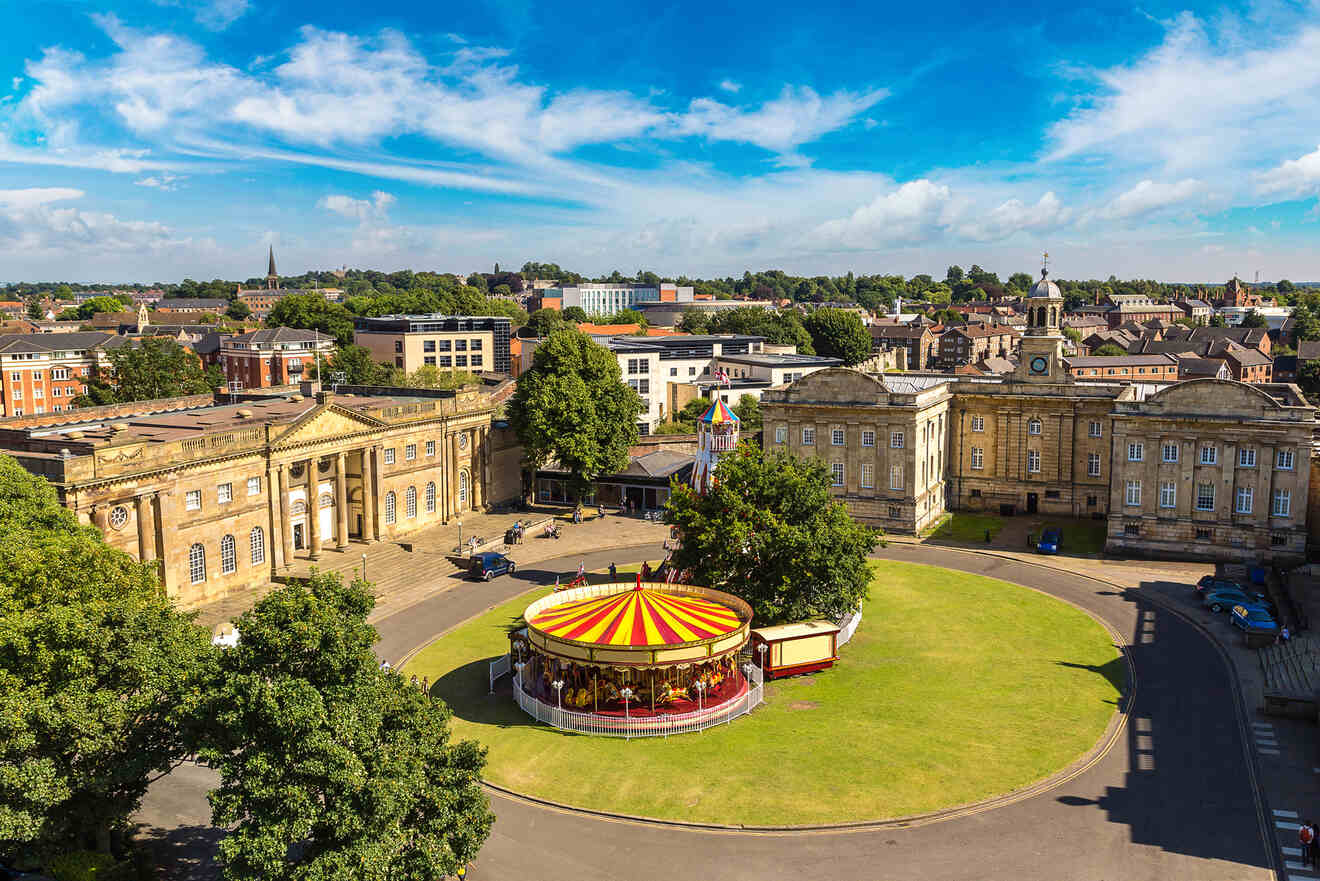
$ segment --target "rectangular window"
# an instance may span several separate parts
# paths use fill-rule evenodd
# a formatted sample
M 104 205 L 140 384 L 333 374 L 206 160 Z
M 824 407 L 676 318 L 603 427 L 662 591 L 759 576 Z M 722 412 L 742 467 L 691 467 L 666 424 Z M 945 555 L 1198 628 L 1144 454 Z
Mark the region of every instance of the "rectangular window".
M 483 355 L 470 355 L 470 367 L 483 367 Z
M 193 511 L 201 509 L 201 490 L 192 490 L 185 493 L 185 510 Z
M 246 483 L 248 496 L 260 495 L 261 490 L 261 477 L 252 477 L 247 479 Z
M 834 446 L 844 446 L 845 442 L 845 430 L 840 428 L 834 428 L 831 432 L 831 444 Z
M 467 355 L 455 355 L 454 358 L 456 367 L 467 367 Z
M 40 387 L 37 387 L 33 389 L 35 399 L 44 399 L 44 389 Z
M 440 367 L 452 367 L 452 356 L 439 356 L 438 359 Z
M 1176 483 L 1169 481 L 1160 483 L 1160 507 L 1170 509 L 1176 507 Z
M 217 501 L 221 504 L 225 504 L 232 501 L 232 483 L 227 482 L 217 485 Z
M 1208 541 L 1213 540 L 1213 530 L 1206 528 L 1196 528 L 1196 539 L 1200 541 Z
M 1276 451 L 1276 468 L 1280 470 L 1293 470 L 1294 466 L 1294 451 L 1291 449 L 1280 449 Z
M 779 426 L 775 428 L 774 441 L 777 444 L 785 444 L 787 441 L 788 430 L 786 426 Z
M 1100 438 L 1102 435 L 1102 426 L 1100 421 L 1090 421 L 1089 424 L 1088 436 L 1092 438 Z
M 1271 547 L 1282 547 L 1287 545 L 1287 535 L 1271 535 Z
M 467 341 L 462 339 L 452 341 L 454 342 L 454 352 L 467 352 Z
M 1247 468 L 1254 468 L 1256 465 L 1256 449 L 1249 447 L 1239 447 L 1238 467 Z
M 840 487 L 844 485 L 844 465 L 841 463 L 831 463 L 832 486 Z
M 803 428 L 801 434 L 801 443 L 804 445 L 815 445 L 815 435 L 816 433 L 814 428 Z
M 15 400 L 23 400 L 23 390 L 20 386 L 12 390 L 12 398 Z
M 1029 450 L 1027 454 L 1027 469 L 1028 473 L 1039 473 L 1041 470 L 1041 459 L 1039 450 Z
M 971 447 L 971 468 L 974 470 L 979 470 L 983 469 L 983 448 L 977 447 Z
M 437 360 L 435 356 L 425 356 L 423 360 L 424 360 L 424 365 L 431 366 L 437 366 Z
M 874 488 L 874 466 L 871 464 L 861 464 L 860 485 L 864 488 Z
M 1139 462 L 1143 461 L 1144 455 L 1144 444 L 1140 442 L 1128 443 L 1128 461 L 1133 462 Z
M 483 347 L 483 343 L 482 339 L 478 338 L 469 340 L 469 351 L 481 351 Z
M 876 438 L 874 431 L 868 431 L 864 430 L 861 434 L 861 443 L 863 447 L 874 447 Z
M 395 353 L 403 353 L 403 342 L 400 340 L 395 340 L 394 343 L 394 349 Z
M 436 455 L 436 441 L 432 440 L 425 441 L 425 453 L 428 457 Z
M 11 372 L 11 380 L 15 382 L 21 381 L 23 376 L 22 372 Z
M 897 520 L 901 519 L 901 508 L 898 506 L 894 506 L 890 505 L 888 509 L 888 515 L 890 520 Z
M 1272 515 L 1276 517 L 1290 517 L 1291 494 L 1289 489 L 1276 489 L 1273 494 Z
M 395 464 L 395 455 L 396 453 L 395 448 L 385 448 L 383 453 L 384 459 L 384 464 L 389 465 Z
M 1200 464 L 1205 465 L 1213 465 L 1217 464 L 1217 446 L 1202 446 L 1200 453 Z
M 898 449 L 902 449 L 904 446 L 904 433 L 900 431 L 891 432 L 891 448 Z
M 1162 461 L 1166 463 L 1177 463 L 1179 460 L 1179 447 L 1177 443 L 1164 443 L 1162 446 Z
M 1101 456 L 1097 453 L 1088 453 L 1087 475 L 1091 477 L 1096 477 L 1100 476 L 1101 462 Z
M 1140 528 L 1139 524 L 1132 523 L 1124 524 L 1124 536 L 1137 537 L 1140 535 Z
M 53 368 L 51 371 L 51 380 L 65 380 L 69 378 L 70 373 L 68 368 Z
M 1087 495 L 1087 507 L 1096 507 L 1098 502 L 1098 497 L 1094 495 Z
M 438 352 L 450 352 L 453 348 L 452 341 L 447 339 L 438 340 L 437 346 Z
M 1196 508 L 1200 511 L 1213 511 L 1215 507 L 1215 486 L 1211 483 L 1200 483 L 1197 487 L 1197 499 Z
M 412 461 L 416 459 L 417 448 L 415 442 L 414 444 L 405 444 L 405 461 Z
M 1253 509 L 1254 495 L 1254 489 L 1251 487 L 1239 487 L 1236 492 L 1235 503 L 1235 512 L 1241 514 L 1251 514 Z
M 1130 506 L 1140 506 L 1141 502 L 1141 481 L 1137 480 L 1127 480 L 1125 487 L 1125 505 Z
M 971 430 L 974 432 L 984 432 L 984 417 L 979 415 L 974 415 L 971 419 Z
M 903 466 L 897 464 L 891 466 L 890 473 L 890 490 L 902 490 L 904 487 L 904 475 Z
M 423 343 L 423 353 L 434 353 L 436 350 L 436 340 L 425 340 Z

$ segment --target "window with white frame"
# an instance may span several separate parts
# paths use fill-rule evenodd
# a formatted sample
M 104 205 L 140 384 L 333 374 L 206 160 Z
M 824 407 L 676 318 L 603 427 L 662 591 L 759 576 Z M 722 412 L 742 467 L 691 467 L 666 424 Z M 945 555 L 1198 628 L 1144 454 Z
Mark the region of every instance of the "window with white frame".
M 405 445 L 405 461 L 412 461 L 416 459 L 417 448 L 415 443 Z
M 775 429 L 774 438 L 775 444 L 785 444 L 787 441 L 788 430 L 786 426 L 778 426 Z
M 1101 462 L 1101 456 L 1097 452 L 1088 454 L 1087 474 L 1091 477 L 1096 477 L 1100 476 Z
M 982 447 L 971 447 L 971 467 L 974 471 L 983 469 L 984 456 Z
M 204 547 L 201 543 L 195 543 L 190 547 L 189 556 L 189 565 L 190 583 L 197 584 L 204 582 L 206 578 L 205 552 Z
M 1293 470 L 1294 466 L 1294 451 L 1291 449 L 1280 449 L 1276 451 L 1276 468 L 1279 470 Z
M 427 513 L 435 513 L 437 496 L 436 485 L 434 482 L 428 482 L 425 488 L 424 496 L 425 500 L 425 509 Z
M 237 568 L 236 557 L 236 544 L 232 535 L 226 535 L 221 538 L 220 548 L 221 554 L 222 574 L 231 574 L 235 572 Z
M 259 495 L 261 491 L 261 477 L 251 477 L 246 480 L 247 495 L 250 496 Z
M 1176 483 L 1171 481 L 1161 482 L 1160 489 L 1160 507 L 1170 509 L 1176 507 Z
M 231 502 L 233 497 L 232 488 L 232 483 L 227 482 L 217 485 L 217 503 L 224 504 Z
M 971 418 L 971 430 L 974 432 L 984 432 L 984 417 L 979 415 L 973 415 Z
M 904 471 L 903 466 L 899 464 L 891 465 L 890 472 L 889 489 L 902 491 L 904 487 Z
M 1215 508 L 1215 487 L 1213 483 L 1199 483 L 1197 489 L 1196 508 L 1200 511 L 1213 511 Z
M 1127 480 L 1125 484 L 1125 505 L 1130 506 L 1140 506 L 1141 502 L 1141 480 Z
M 844 486 L 844 464 L 835 462 L 831 464 L 832 485 L 838 487 Z
M 862 464 L 860 474 L 860 485 L 864 488 L 874 488 L 874 465 L 870 464 Z
M 389 465 L 395 464 L 395 448 L 385 448 L 383 453 L 384 457 L 384 464 Z
M 1088 436 L 1092 438 L 1100 438 L 1102 435 L 1102 425 L 1100 421 L 1093 420 L 1089 422 Z
M 1238 451 L 1238 467 L 1247 468 L 1252 468 L 1256 466 L 1256 450 L 1252 447 L 1240 447 Z
M 864 447 L 875 447 L 876 436 L 874 431 L 866 430 L 861 431 L 861 445 Z
M 1217 464 L 1217 454 L 1218 450 L 1217 446 L 1208 445 L 1201 447 L 1200 454 L 1200 464 L 1205 465 L 1213 465 Z
M 250 533 L 250 560 L 253 565 L 264 563 L 265 557 L 265 546 L 264 531 L 262 527 L 258 526 L 252 529 Z
M 905 439 L 904 432 L 900 431 L 893 431 L 891 434 L 891 440 L 890 447 L 894 449 L 900 449 L 904 448 Z
M 1177 463 L 1179 460 L 1179 446 L 1176 442 L 1170 443 L 1167 442 L 1162 445 L 1162 461 L 1166 463 Z
M 1289 517 L 1291 505 L 1291 494 L 1289 489 L 1275 489 L 1273 493 L 1272 511 L 1272 515 L 1276 517 Z
M 803 445 L 814 445 L 816 432 L 814 428 L 803 428 L 801 432 L 801 441 Z
M 1039 450 L 1028 450 L 1027 457 L 1027 469 L 1028 473 L 1039 473 L 1041 470 L 1041 458 Z
M 200 510 L 202 505 L 201 498 L 201 490 L 190 490 L 185 493 L 185 510 L 191 511 Z
M 1254 489 L 1251 487 L 1238 487 L 1235 496 L 1235 512 L 1241 514 L 1252 514 L 1254 497 Z
M 395 524 L 397 515 L 396 504 L 396 494 L 392 491 L 388 491 L 385 497 L 385 522 L 388 524 Z
M 1042 422 L 1037 418 L 1033 418 L 1028 421 L 1028 435 L 1040 435 L 1042 432 Z
M 845 442 L 845 430 L 841 428 L 833 428 L 831 432 L 831 444 L 834 446 L 844 446 Z
M 1140 442 L 1130 442 L 1128 445 L 1128 461 L 1133 462 L 1139 462 L 1143 461 L 1144 455 L 1144 444 Z
M 429 457 L 436 455 L 436 440 L 427 440 L 425 443 L 425 455 Z
M 405 492 L 405 514 L 410 519 L 417 517 L 417 494 L 414 486 L 408 486 Z

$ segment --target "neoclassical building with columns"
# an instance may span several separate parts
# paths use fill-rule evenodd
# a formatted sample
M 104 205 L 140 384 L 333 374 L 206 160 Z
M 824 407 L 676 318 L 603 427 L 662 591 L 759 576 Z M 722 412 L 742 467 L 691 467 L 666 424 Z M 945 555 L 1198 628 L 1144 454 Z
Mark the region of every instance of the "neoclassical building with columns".
M 391 540 L 519 495 L 521 452 L 509 431 L 492 424 L 501 390 L 474 388 L 459 390 L 365 389 L 349 394 L 285 393 L 220 404 L 180 399 L 78 411 L 77 418 L 0 420 L 0 450 L 54 483 L 64 503 L 84 521 L 98 526 L 111 544 L 144 561 L 159 560 L 164 588 L 184 607 L 197 605 L 236 591 L 267 584 L 298 559 L 317 560 L 327 548 Z

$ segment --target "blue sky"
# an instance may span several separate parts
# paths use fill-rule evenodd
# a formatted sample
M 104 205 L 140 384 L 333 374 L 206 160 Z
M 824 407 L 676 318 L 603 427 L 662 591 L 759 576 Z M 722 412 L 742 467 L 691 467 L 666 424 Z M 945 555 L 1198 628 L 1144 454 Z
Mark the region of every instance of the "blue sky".
M 1218 281 L 1231 276 L 1320 280 L 1320 2 L 1268 2 L 1240 5 L 1103 1 L 1067 10 L 1050 3 L 801 4 L 463 2 L 422 4 L 219 0 L 26 0 L 0 36 L 0 279 L 165 280 L 258 275 L 273 242 L 283 273 L 346 265 L 464 272 L 540 259 L 592 273 L 645 268 L 667 274 L 728 275 L 775 266 L 794 273 L 941 272 L 949 263 L 977 263 L 1000 272 L 1033 271 L 1044 248 L 1059 274 Z

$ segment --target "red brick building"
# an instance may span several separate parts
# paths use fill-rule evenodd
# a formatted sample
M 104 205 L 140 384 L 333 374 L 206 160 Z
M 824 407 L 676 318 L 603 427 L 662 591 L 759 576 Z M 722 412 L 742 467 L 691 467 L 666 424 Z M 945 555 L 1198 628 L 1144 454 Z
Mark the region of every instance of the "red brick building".
M 281 327 L 254 331 L 236 336 L 220 338 L 218 361 L 230 390 L 271 387 L 297 383 L 305 371 L 310 375 L 318 350 L 322 361 L 328 360 L 334 349 L 334 338 L 313 331 Z
M 72 400 L 85 392 L 95 367 L 109 365 L 107 350 L 131 343 L 129 339 L 114 334 L 95 332 L 28 334 L 0 336 L 0 417 L 66 412 L 75 409 Z

